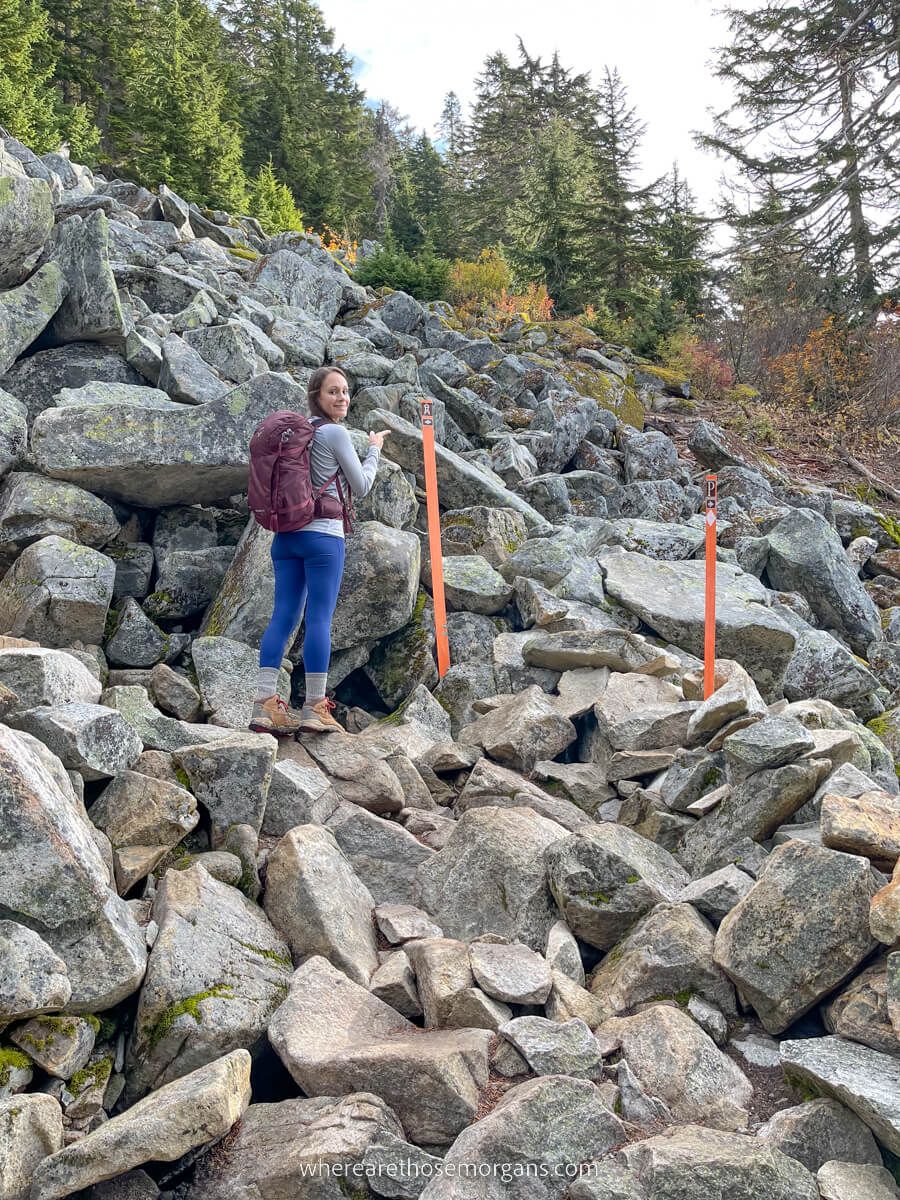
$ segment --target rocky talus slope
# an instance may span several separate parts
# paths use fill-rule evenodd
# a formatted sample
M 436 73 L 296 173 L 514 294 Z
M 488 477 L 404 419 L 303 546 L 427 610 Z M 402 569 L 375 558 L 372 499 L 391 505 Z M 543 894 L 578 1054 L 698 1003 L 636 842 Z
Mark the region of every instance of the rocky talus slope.
M 684 458 L 643 416 L 681 401 L 689 386 L 571 323 L 477 331 L 444 304 L 364 291 L 313 236 L 265 237 L 255 222 L 197 210 L 170 191 L 99 178 L 59 154 L 38 158 L 10 137 L 0 143 L 0 1055 L 0 1200 L 311 1200 L 375 1196 L 451 1200 L 889 1200 L 900 1149 L 900 554 L 894 523 L 853 498 L 795 485 L 702 421 Z M 351 426 L 362 450 L 368 429 L 391 429 L 373 492 L 361 502 L 335 621 L 332 675 L 347 733 L 282 742 L 247 730 L 260 635 L 271 610 L 270 536 L 247 519 L 247 439 L 265 413 L 303 405 L 305 379 L 322 362 L 339 362 L 352 381 Z M 420 470 L 419 396 L 434 396 L 452 668 L 438 680 Z M 702 700 L 703 526 L 699 480 L 708 467 L 720 476 L 717 690 Z M 282 672 L 283 693 L 298 700 L 298 640 Z

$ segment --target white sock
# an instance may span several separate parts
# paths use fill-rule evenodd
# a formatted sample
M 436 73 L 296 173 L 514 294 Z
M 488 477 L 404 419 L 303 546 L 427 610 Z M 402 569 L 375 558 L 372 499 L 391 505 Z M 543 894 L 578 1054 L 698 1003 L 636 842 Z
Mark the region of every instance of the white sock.
M 305 672 L 305 704 L 311 706 L 323 699 L 326 693 L 327 677 L 327 672 L 317 673 Z
M 279 667 L 260 667 L 258 673 L 257 692 L 256 690 L 255 701 L 261 701 L 266 699 L 276 694 L 279 674 Z

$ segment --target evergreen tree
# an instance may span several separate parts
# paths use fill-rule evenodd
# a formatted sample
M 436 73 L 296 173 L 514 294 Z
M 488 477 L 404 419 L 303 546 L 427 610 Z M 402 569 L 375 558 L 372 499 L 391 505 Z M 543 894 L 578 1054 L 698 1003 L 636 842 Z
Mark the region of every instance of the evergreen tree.
M 804 231 L 808 252 L 828 269 L 836 264 L 864 306 L 875 302 L 879 275 L 887 279 L 899 262 L 900 158 L 897 136 L 900 112 L 890 99 L 897 86 L 900 13 L 896 0 L 874 5 L 867 0 L 807 0 L 802 6 L 782 0 L 771 0 L 752 11 L 728 9 L 732 43 L 720 50 L 716 74 L 731 83 L 736 101 L 716 116 L 714 135 L 699 135 L 700 143 L 735 159 L 757 189 L 772 185 L 784 200 L 785 221 Z M 883 221 L 873 219 L 878 206 L 889 214 Z
M 663 292 L 667 300 L 688 318 L 695 318 L 704 311 L 711 272 L 702 255 L 709 238 L 709 222 L 697 213 L 695 199 L 687 183 L 680 175 L 676 163 L 661 183 L 657 198 L 657 219 L 655 225 L 655 237 L 659 258 L 659 270 L 663 283 Z
M 258 220 L 265 231 L 271 235 L 290 230 L 302 230 L 302 215 L 297 208 L 289 188 L 278 180 L 270 161 L 261 168 L 251 185 L 249 213 Z
M 597 215 L 592 225 L 590 252 L 598 282 L 612 311 L 620 318 L 632 315 L 647 303 L 649 279 L 655 264 L 654 232 L 655 216 L 652 203 L 654 184 L 640 189 L 634 182 L 637 166 L 637 151 L 645 129 L 628 101 L 627 92 L 617 70 L 607 68 L 598 92 L 599 126 L 593 154 L 593 197 Z
M 447 231 L 444 241 L 446 252 L 454 255 L 462 253 L 465 243 L 465 231 L 470 204 L 466 181 L 465 165 L 468 135 L 460 102 L 456 93 L 451 91 L 445 98 L 441 116 L 437 126 L 437 133 L 443 145 L 443 164 L 444 219 Z
M 454 91 L 450 91 L 445 98 L 440 119 L 437 127 L 439 135 L 444 144 L 446 159 L 452 164 L 457 165 L 463 153 L 465 144 L 465 128 L 461 104 L 458 96 Z
M 395 172 L 394 167 L 400 129 L 404 119 L 397 109 L 385 101 L 380 101 L 372 117 L 372 136 L 369 157 L 369 166 L 373 179 L 373 192 L 375 204 L 372 220 L 372 228 L 377 238 L 383 238 L 388 228 L 388 211 L 395 183 Z
M 573 129 L 560 118 L 556 117 L 535 137 L 533 158 L 522 175 L 522 194 L 512 213 L 513 230 L 509 256 L 518 282 L 544 282 L 558 310 L 565 312 L 577 311 L 589 296 L 592 284 L 590 266 L 587 260 L 585 229 L 590 210 L 588 198 L 589 160 Z
M 117 144 L 127 142 L 140 132 L 129 129 L 127 113 L 136 83 L 142 43 L 156 26 L 156 1 L 142 5 L 136 0 L 44 0 L 57 59 L 55 81 L 63 104 L 68 107 L 80 106 L 100 130 L 101 155 L 113 164 L 117 161 Z
M 154 24 L 142 43 L 136 70 L 136 85 L 123 115 L 122 129 L 130 144 L 118 146 L 125 168 L 150 183 L 165 182 L 195 201 L 219 205 L 240 213 L 247 205 L 247 182 L 242 165 L 241 131 L 227 116 L 229 102 L 221 27 L 201 0 L 158 0 L 153 17 Z
M 61 127 L 53 93 L 49 85 L 54 73 L 55 60 L 48 32 L 47 15 L 36 0 L 0 0 L 0 123 L 14 136 L 39 152 L 55 148 L 61 138 Z
M 333 36 L 312 0 L 228 0 L 219 7 L 228 23 L 234 53 L 241 63 L 241 113 L 247 132 L 246 147 L 248 166 L 255 171 L 271 157 L 277 173 L 298 200 L 307 218 L 314 224 L 358 234 L 371 225 L 373 172 L 371 168 L 372 122 L 363 107 L 363 95 L 353 82 L 351 61 L 342 49 L 333 49 Z

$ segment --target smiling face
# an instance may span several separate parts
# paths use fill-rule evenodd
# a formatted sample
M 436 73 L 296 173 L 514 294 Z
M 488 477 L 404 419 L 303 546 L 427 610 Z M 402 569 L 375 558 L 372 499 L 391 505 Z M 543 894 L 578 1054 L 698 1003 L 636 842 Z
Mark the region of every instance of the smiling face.
M 319 405 L 325 415 L 335 422 L 341 421 L 346 417 L 350 399 L 348 382 L 340 372 L 332 371 L 327 376 L 322 383 L 318 398 Z

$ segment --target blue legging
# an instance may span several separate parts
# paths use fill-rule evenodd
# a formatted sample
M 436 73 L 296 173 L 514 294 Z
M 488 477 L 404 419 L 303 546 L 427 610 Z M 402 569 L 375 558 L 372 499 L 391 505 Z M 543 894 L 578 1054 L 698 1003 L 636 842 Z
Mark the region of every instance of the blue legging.
M 345 542 L 343 537 L 303 529 L 295 531 L 276 533 L 271 549 L 275 578 L 274 612 L 260 643 L 260 667 L 280 667 L 288 640 L 298 621 L 306 592 L 305 630 L 302 651 L 305 672 L 323 673 L 328 671 L 331 651 L 331 624 L 344 568 Z

